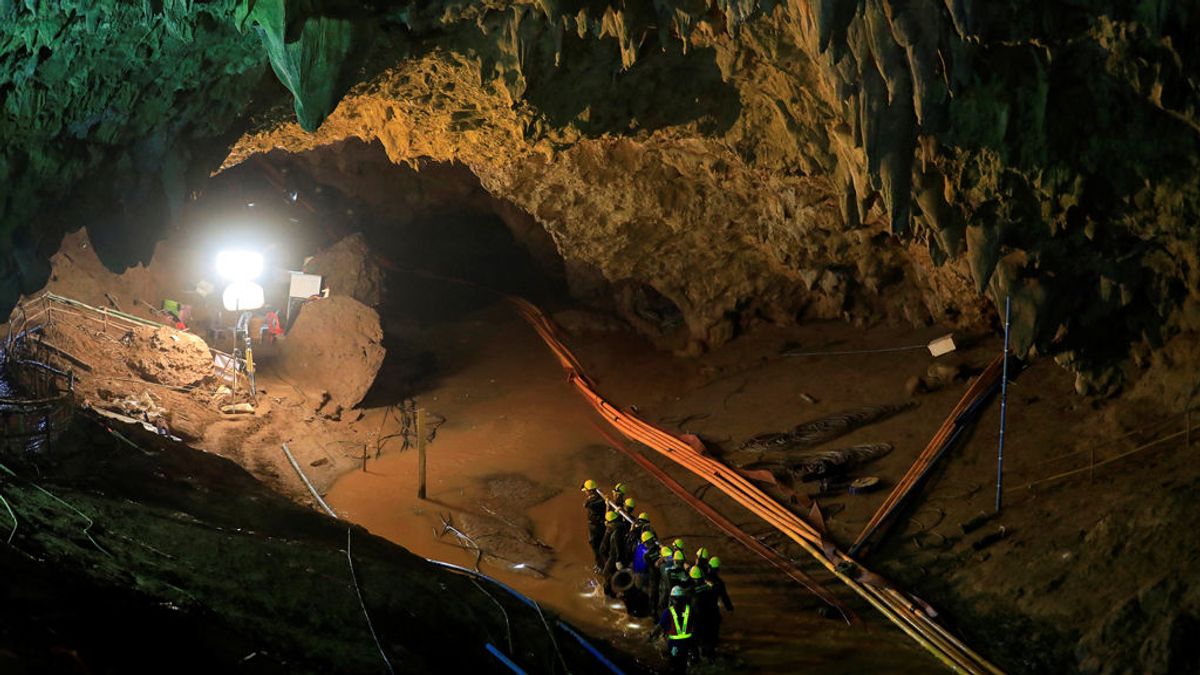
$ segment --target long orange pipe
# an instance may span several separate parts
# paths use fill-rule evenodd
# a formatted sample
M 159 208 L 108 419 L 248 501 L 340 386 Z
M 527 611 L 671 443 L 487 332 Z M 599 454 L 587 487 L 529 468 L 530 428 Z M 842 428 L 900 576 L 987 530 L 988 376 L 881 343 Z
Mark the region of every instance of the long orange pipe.
M 658 480 L 681 499 L 720 529 L 758 555 L 774 567 L 802 585 L 822 600 L 839 611 L 847 623 L 855 623 L 857 618 L 850 608 L 824 588 L 815 580 L 781 555 L 746 532 L 706 503 L 696 497 L 685 487 L 648 459 L 611 435 L 597 424 L 596 427 L 604 438 L 615 448 L 626 455 Z
M 933 438 L 881 505 L 861 532 L 851 548 L 851 553 L 860 550 L 871 536 L 888 523 L 901 503 L 908 497 L 931 466 L 941 455 L 955 430 L 960 424 L 959 417 L 989 392 L 999 378 L 1004 358 L 998 355 L 975 380 L 964 395 L 954 407 Z
M 923 603 L 910 599 L 883 579 L 863 568 L 797 515 L 785 509 L 742 476 L 720 463 L 703 456 L 685 442 L 631 414 L 621 412 L 601 397 L 575 357 L 557 336 L 555 327 L 535 305 L 518 296 L 504 296 L 520 313 L 554 353 L 566 371 L 569 381 L 598 413 L 629 438 L 643 443 L 700 476 L 789 537 L 821 564 L 927 651 L 956 672 L 1001 675 L 1002 671 L 972 650 L 931 619 Z M 423 276 L 495 292 L 470 282 L 417 272 Z M 400 270 L 385 259 L 381 259 L 389 269 Z
M 923 604 L 908 598 L 881 578 L 866 570 L 824 538 L 821 533 L 798 516 L 784 508 L 743 477 L 717 461 L 702 455 L 685 442 L 631 414 L 620 411 L 603 399 L 583 372 L 577 359 L 558 338 L 554 326 L 536 306 L 521 298 L 509 296 L 509 300 L 552 350 L 566 371 L 570 382 L 598 413 L 628 437 L 656 450 L 692 471 L 791 538 L 831 572 L 924 648 L 953 670 L 968 673 L 997 673 L 1001 671 L 935 623 L 922 608 Z M 859 570 L 858 576 L 850 576 L 853 570 Z

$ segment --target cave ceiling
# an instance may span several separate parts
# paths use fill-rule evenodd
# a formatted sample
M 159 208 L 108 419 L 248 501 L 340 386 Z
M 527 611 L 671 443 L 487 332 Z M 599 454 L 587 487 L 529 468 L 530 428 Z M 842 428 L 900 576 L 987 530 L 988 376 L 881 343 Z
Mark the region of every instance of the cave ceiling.
M 1153 346 L 1179 332 L 1200 330 L 1200 268 L 1196 224 L 1200 203 L 1198 84 L 1200 3 L 1194 1 L 760 0 L 337 2 L 329 0 L 0 1 L 0 135 L 0 237 L 0 306 L 41 287 L 63 232 L 86 226 L 99 254 L 116 269 L 148 260 L 155 238 L 175 220 L 188 192 L 214 170 L 273 149 L 301 152 L 353 138 L 379 144 L 394 163 L 453 162 L 470 168 L 489 192 L 527 211 L 550 233 L 571 274 L 646 285 L 680 308 L 692 352 L 720 344 L 754 321 L 788 322 L 809 318 L 951 324 L 966 329 L 994 329 L 1006 296 L 1012 299 L 1016 350 L 1047 355 L 1089 376 L 1082 388 L 1105 389 L 1120 378 L 1111 367 L 1138 344 Z

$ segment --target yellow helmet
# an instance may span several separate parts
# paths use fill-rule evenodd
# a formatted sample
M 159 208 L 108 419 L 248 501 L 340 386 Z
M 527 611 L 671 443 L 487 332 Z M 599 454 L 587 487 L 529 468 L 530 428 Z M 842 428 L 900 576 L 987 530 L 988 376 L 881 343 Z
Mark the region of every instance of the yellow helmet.
M 689 577 L 695 580 L 699 580 L 703 578 L 703 572 L 699 566 L 692 566 L 689 572 Z
M 685 548 L 685 543 L 683 539 L 677 538 L 673 543 L 674 548 L 681 551 Z
M 581 491 L 586 491 L 595 490 L 597 487 L 597 483 L 592 479 L 588 479 L 582 482 Z
M 719 557 L 712 557 L 709 562 L 709 565 L 711 569 L 715 570 L 720 568 L 721 562 Z
M 614 511 L 606 511 L 605 518 L 606 522 L 612 522 L 617 520 L 618 514 Z
M 624 483 L 617 483 L 613 488 L 613 493 L 624 494 L 628 491 Z
M 702 547 L 697 550 L 696 555 L 697 559 L 707 559 L 709 556 L 709 552 L 706 547 Z
M 649 522 L 650 518 L 647 512 L 642 512 L 637 515 L 638 520 Z
M 645 530 L 641 535 L 641 540 L 643 543 L 647 543 L 654 539 L 654 533 L 649 530 Z
M 673 560 L 677 562 L 683 562 L 685 559 L 683 552 L 676 549 L 673 553 Z
M 668 546 L 663 545 L 660 550 L 660 554 L 662 557 L 669 558 L 672 556 L 672 549 Z
M 632 498 L 628 498 L 624 500 L 624 509 L 631 510 L 635 508 L 636 504 L 635 500 Z

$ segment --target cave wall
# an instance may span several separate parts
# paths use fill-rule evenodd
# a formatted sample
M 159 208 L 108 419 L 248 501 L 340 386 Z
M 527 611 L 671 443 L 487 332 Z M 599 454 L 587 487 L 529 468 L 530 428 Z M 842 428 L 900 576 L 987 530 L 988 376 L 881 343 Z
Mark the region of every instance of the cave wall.
M 276 146 L 299 152 L 348 137 L 379 141 L 394 162 L 451 161 L 469 165 L 488 190 L 534 215 L 552 234 L 564 258 L 599 270 L 608 281 L 638 280 L 680 307 L 698 349 L 720 343 L 753 317 L 784 322 L 807 316 L 994 326 L 996 309 L 1011 294 L 1018 353 L 1054 353 L 1060 362 L 1090 374 L 1081 390 L 1112 388 L 1120 376 L 1108 367 L 1133 344 L 1200 327 L 1195 218 L 1200 190 L 1197 176 L 1196 49 L 1187 37 L 1195 2 L 1106 3 L 835 0 L 816 2 L 696 2 L 422 3 L 404 15 L 403 57 L 351 91 L 314 134 L 288 123 L 241 139 L 227 162 Z
M 0 186 L 0 307 L 7 311 L 21 294 L 40 290 L 51 272 L 47 260 L 57 250 L 63 234 L 87 225 L 98 253 L 115 270 L 148 260 L 165 225 L 177 217 L 190 184 L 203 177 L 229 141 L 225 136 L 250 103 L 252 92 L 266 71 L 267 59 L 254 32 L 238 32 L 229 18 L 238 3 L 232 0 L 202 3 L 180 0 L 161 2 L 119 2 L 112 0 L 0 1 Z
M 491 194 L 532 215 L 551 235 L 568 269 L 646 287 L 680 309 L 694 351 L 723 342 L 754 320 L 788 322 L 807 317 L 996 327 L 996 309 L 1011 295 L 1017 352 L 1048 354 L 1084 374 L 1081 391 L 1110 391 L 1121 379 L 1111 366 L 1134 347 L 1154 347 L 1175 333 L 1200 329 L 1200 276 L 1194 220 L 1200 209 L 1196 70 L 1200 47 L 1190 37 L 1200 6 L 1195 0 L 1057 2 L 952 0 L 657 0 L 649 3 L 588 0 L 386 3 L 303 0 L 36 3 L 5 2 L 0 87 L 6 92 L 1 174 L 9 184 L 3 206 L 2 305 L 39 286 L 61 231 L 87 224 L 99 251 L 117 267 L 150 255 L 148 245 L 214 151 L 224 154 L 224 135 L 250 126 L 225 163 L 277 148 L 298 152 L 349 138 L 379 142 L 393 162 L 417 165 L 426 159 L 468 166 Z

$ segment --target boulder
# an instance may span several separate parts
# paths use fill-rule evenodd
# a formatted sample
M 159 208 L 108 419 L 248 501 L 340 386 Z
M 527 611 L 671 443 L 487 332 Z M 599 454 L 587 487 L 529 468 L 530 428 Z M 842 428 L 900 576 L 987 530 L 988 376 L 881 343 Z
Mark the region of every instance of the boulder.
M 344 238 L 312 258 L 304 267 L 307 272 L 320 275 L 331 296 L 348 296 L 370 307 L 378 306 L 382 298 L 384 274 L 381 268 L 371 255 L 367 241 L 362 233 L 356 233 Z
M 385 356 L 385 350 L 381 343 L 383 334 L 378 313 L 354 298 L 343 296 L 334 296 L 327 299 L 311 301 L 303 306 L 293 327 L 281 344 L 279 366 L 288 378 L 306 391 L 327 392 L 328 400 L 321 411 L 334 414 L 341 409 L 349 409 L 360 403 L 372 385 Z

